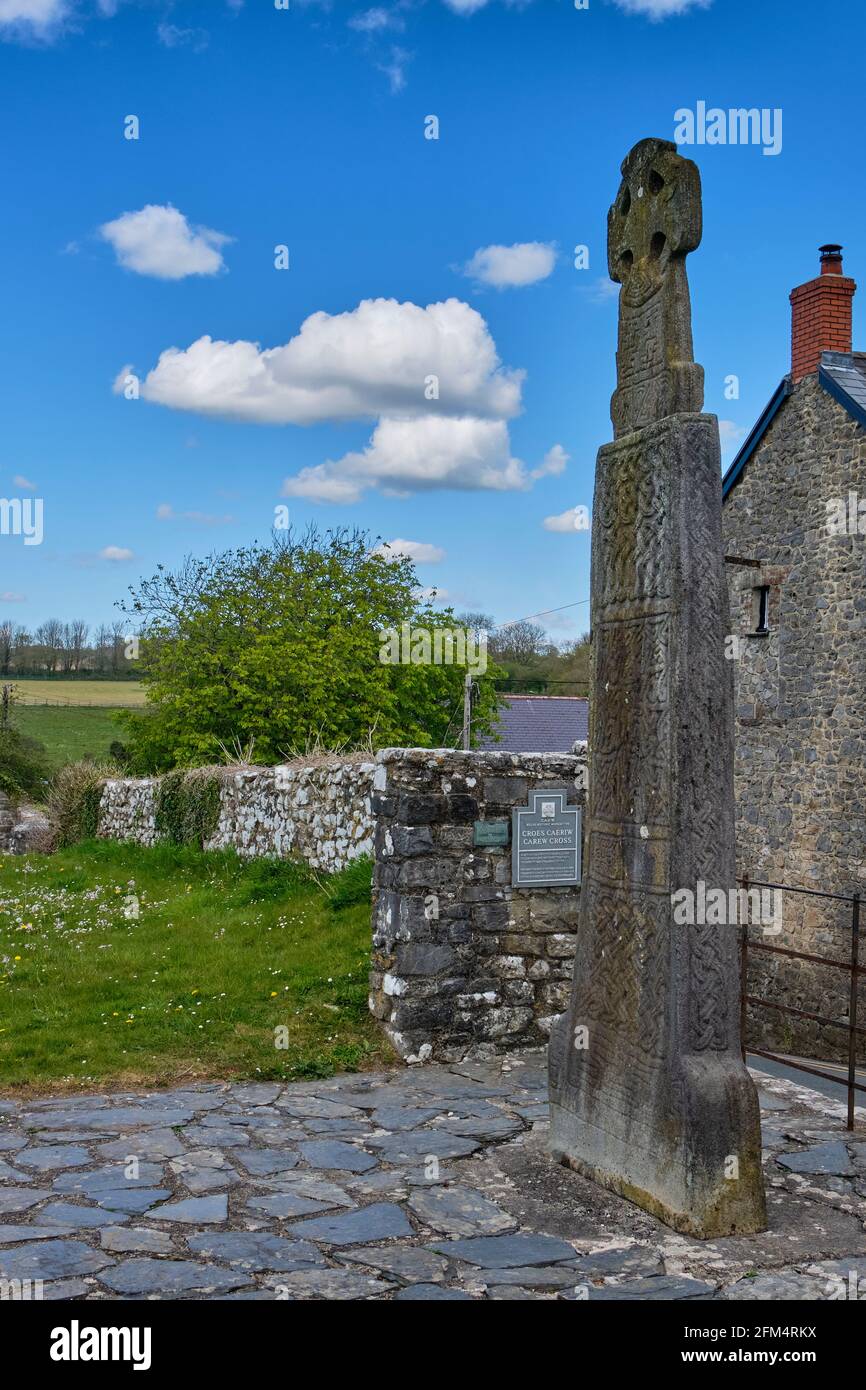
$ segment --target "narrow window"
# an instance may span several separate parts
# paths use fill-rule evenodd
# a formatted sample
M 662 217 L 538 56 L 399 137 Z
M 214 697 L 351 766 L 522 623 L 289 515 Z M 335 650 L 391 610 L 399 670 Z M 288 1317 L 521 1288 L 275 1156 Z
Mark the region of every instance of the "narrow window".
M 758 633 L 767 633 L 769 629 L 769 586 L 761 586 L 753 589 L 753 611 L 754 625 L 753 632 Z

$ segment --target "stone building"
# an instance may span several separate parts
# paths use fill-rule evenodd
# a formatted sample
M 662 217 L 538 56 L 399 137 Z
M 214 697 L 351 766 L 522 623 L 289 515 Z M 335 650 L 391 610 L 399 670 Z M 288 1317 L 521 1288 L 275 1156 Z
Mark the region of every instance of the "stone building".
M 866 891 L 866 431 L 866 354 L 852 351 L 852 303 L 857 285 L 843 273 L 841 246 L 827 245 L 820 250 L 820 274 L 792 291 L 792 365 L 725 475 L 723 524 L 731 605 L 730 651 L 735 670 L 737 839 L 738 872 L 756 879 L 842 894 Z M 769 954 L 759 949 L 751 954 L 750 993 L 848 1023 L 849 976 L 830 967 Z M 781 934 L 760 926 L 752 929 L 752 939 L 816 954 L 850 958 L 851 905 L 784 892 Z M 841 1058 L 848 1042 L 843 1032 L 763 1008 L 750 1010 L 748 1036 L 788 1050 Z M 860 1023 L 866 1023 L 866 984 L 860 984 Z

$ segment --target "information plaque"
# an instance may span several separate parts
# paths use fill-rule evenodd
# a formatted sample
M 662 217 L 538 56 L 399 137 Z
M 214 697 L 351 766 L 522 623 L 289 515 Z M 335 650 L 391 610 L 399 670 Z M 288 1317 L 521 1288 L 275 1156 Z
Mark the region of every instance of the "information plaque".
M 512 886 L 547 886 L 578 885 L 581 880 L 581 808 L 567 804 L 568 790 L 563 789 L 530 791 L 527 807 L 516 807 L 512 812 Z

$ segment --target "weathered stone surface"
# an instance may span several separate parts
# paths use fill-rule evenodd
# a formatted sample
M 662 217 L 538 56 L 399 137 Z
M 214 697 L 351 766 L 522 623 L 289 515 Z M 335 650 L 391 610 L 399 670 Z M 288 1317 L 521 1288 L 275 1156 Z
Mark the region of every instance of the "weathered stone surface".
M 239 1149 L 236 1156 L 236 1162 L 251 1174 L 266 1176 L 289 1170 L 295 1167 L 299 1161 L 297 1153 L 289 1151 L 272 1152 L 257 1148 Z
M 551 1264 L 575 1257 L 574 1247 L 561 1239 L 541 1234 L 517 1233 L 516 1234 L 460 1239 L 433 1245 L 432 1249 L 450 1258 L 462 1260 L 489 1269 L 505 1269 L 513 1267 Z
M 662 1260 L 658 1252 L 638 1246 L 604 1250 L 586 1254 L 574 1261 L 573 1268 L 580 1275 L 592 1278 L 603 1278 L 613 1276 L 648 1276 L 662 1273 Z
M 437 1131 L 421 1129 L 413 1132 L 371 1136 L 367 1142 L 381 1152 L 383 1158 L 392 1163 L 411 1162 L 430 1157 L 443 1158 L 454 1158 L 468 1155 L 480 1147 L 480 1141 Z
M 513 1217 L 470 1188 L 457 1184 L 449 1186 L 440 1186 L 413 1191 L 408 1204 L 423 1223 L 444 1234 L 459 1236 L 494 1235 L 515 1229 L 517 1223 Z
M 803 1151 L 780 1154 L 777 1159 L 779 1165 L 795 1173 L 814 1174 L 851 1175 L 855 1170 L 843 1141 L 815 1145 Z
M 727 1300 L 736 1301 L 767 1301 L 772 1300 L 795 1301 L 827 1299 L 826 1283 L 816 1278 L 798 1274 L 777 1274 L 770 1273 L 750 1278 L 745 1278 L 725 1289 L 722 1296 Z
M 244 1272 L 219 1269 L 215 1266 L 190 1261 L 140 1258 L 127 1260 L 101 1275 L 101 1281 L 117 1293 L 130 1295 L 141 1294 L 145 1295 L 162 1294 L 169 1296 L 191 1290 L 201 1294 L 236 1288 L 248 1282 L 250 1276 Z
M 378 1160 L 358 1147 L 338 1140 L 321 1140 L 301 1143 L 299 1149 L 305 1161 L 310 1167 L 328 1170 L 341 1170 L 360 1174 L 376 1167 Z
M 116 1225 L 127 1214 L 118 1209 L 106 1209 L 67 1202 L 53 1202 L 40 1209 L 34 1218 L 35 1224 L 53 1227 L 59 1225 L 73 1227 L 78 1230 L 94 1229 Z M 171 1195 L 166 1191 L 163 1196 Z
M 227 774 L 224 769 L 213 769 L 221 783 L 219 824 L 206 849 L 235 848 L 242 856 L 299 856 L 314 868 L 333 871 L 372 851 L 374 822 L 371 804 L 374 764 L 366 759 L 341 757 L 316 767 L 293 764 L 274 767 L 258 767 Z M 141 779 L 110 779 L 104 784 L 99 813 L 99 835 L 149 845 L 156 842 L 156 778 Z
M 245 1205 L 256 1215 L 275 1217 L 281 1219 L 311 1215 L 334 1208 L 334 1203 L 314 1200 L 296 1193 L 284 1193 L 266 1197 L 250 1198 Z
M 50 1280 L 102 1271 L 112 1263 L 111 1259 L 79 1241 L 59 1239 L 27 1244 L 0 1251 L 0 1277 L 12 1279 L 35 1279 Z
M 333 1269 L 310 1269 L 271 1277 L 266 1282 L 278 1294 L 287 1293 L 290 1299 L 308 1300 L 321 1299 L 332 1301 L 363 1300 L 386 1292 L 393 1287 L 393 1283 L 353 1271 Z
M 623 1284 L 579 1285 L 572 1291 L 566 1291 L 560 1296 L 568 1301 L 587 1299 L 591 1301 L 608 1301 L 649 1300 L 672 1301 L 687 1300 L 710 1301 L 716 1298 L 715 1285 L 694 1279 L 657 1276 L 651 1278 L 631 1280 Z
M 443 1278 L 447 1267 L 445 1260 L 429 1251 L 415 1247 L 371 1247 L 341 1253 L 341 1259 L 360 1263 L 409 1281 L 437 1282 Z
M 812 1147 L 843 1141 L 844 1107 L 788 1082 L 769 1078 L 761 1089 L 785 1116 L 774 1136 L 767 1132 L 770 1230 L 706 1242 L 670 1233 L 650 1215 L 550 1161 L 543 1130 L 478 1142 L 474 1154 L 434 1163 L 423 1153 L 393 1167 L 379 1146 L 380 1167 L 335 1182 L 302 1167 L 267 1176 L 243 1175 L 243 1188 L 214 1209 L 187 1206 L 187 1222 L 169 1222 L 164 1213 L 179 1204 L 177 1197 L 149 1208 L 143 1220 L 86 1203 L 147 1194 L 164 1165 L 138 1166 L 143 1182 L 117 1187 L 127 1156 L 143 1154 L 151 1125 L 124 1134 L 123 1152 L 101 1153 L 93 1169 L 58 1172 L 52 1200 L 32 1168 L 23 1186 L 34 1202 L 0 1226 L 0 1252 L 15 1258 L 21 1277 L 41 1278 L 46 1299 L 220 1299 L 269 1301 L 431 1298 L 430 1288 L 441 1288 L 447 1300 L 696 1299 L 766 1297 L 853 1299 L 866 1285 L 866 1234 L 851 1180 L 827 1173 L 782 1176 L 776 1157 L 794 1140 Z M 332 1098 L 380 1115 L 392 1107 L 398 1120 L 411 1109 L 484 1121 L 533 1109 L 545 1088 L 540 1056 L 532 1052 L 375 1076 L 354 1075 L 288 1086 L 285 1099 Z M 203 1125 L 201 1145 L 165 1162 L 173 1181 L 195 1174 L 226 1178 L 236 1151 L 213 1145 L 214 1128 Z M 253 1094 L 248 1106 L 233 1109 L 231 1129 L 251 1123 L 258 1139 L 282 1118 Z M 125 1096 L 63 1102 L 80 1113 L 134 1102 Z M 422 1126 L 375 1137 L 430 1142 L 438 1133 Z M 194 1109 L 200 1099 L 225 1103 L 225 1091 L 189 1092 Z M 33 1253 L 39 1246 L 50 1252 L 37 1268 Z M 49 1131 L 60 1146 L 71 1129 Z M 54 1101 L 37 1103 L 40 1114 L 57 1108 Z M 0 1101 L 0 1115 L 18 1109 Z
M 226 1232 L 213 1234 L 191 1235 L 186 1240 L 191 1251 L 222 1264 L 249 1271 L 290 1271 L 324 1263 L 323 1257 L 314 1244 L 304 1241 L 292 1241 L 265 1233 Z
M 599 452 L 594 506 L 591 602 L 593 650 L 587 845 L 571 1006 L 550 1032 L 551 1152 L 680 1230 L 704 1237 L 763 1229 L 765 1221 L 757 1095 L 739 1054 L 737 925 L 678 925 L 671 897 L 686 891 L 696 899 L 699 883 L 726 891 L 735 885 L 731 673 L 723 651 L 728 625 L 721 531 L 721 493 L 718 427 L 715 418 L 701 415 L 702 371 L 693 364 L 685 254 L 700 242 L 701 215 L 699 173 L 668 141 L 640 141 L 622 165 L 623 181 L 608 218 L 611 277 L 621 282 L 617 390 L 611 403 L 616 441 Z
M 16 1162 L 21 1165 L 34 1168 L 41 1172 L 79 1167 L 90 1162 L 88 1150 L 80 1147 L 58 1145 L 41 1147 L 35 1146 L 19 1150 L 16 1154 Z
M 403 1211 L 398 1205 L 390 1203 L 375 1203 L 361 1209 L 332 1216 L 323 1216 L 293 1224 L 289 1229 L 291 1233 L 303 1239 L 320 1240 L 335 1246 L 360 1244 L 412 1235 L 413 1230 Z
M 148 1214 L 151 1218 L 185 1224 L 215 1224 L 224 1222 L 227 1217 L 227 1197 L 223 1195 L 212 1195 L 198 1198 L 191 1198 L 154 1207 Z
M 0 1214 L 22 1212 L 27 1210 L 45 1198 L 52 1195 L 50 1191 L 43 1189 L 34 1189 L 23 1187 L 0 1188 Z
M 474 846 L 470 820 L 500 818 L 526 800 L 530 789 L 565 785 L 570 801 L 584 802 L 584 756 L 415 749 L 384 749 L 377 757 L 377 782 L 391 794 L 375 802 L 377 817 L 370 1007 L 401 1056 L 411 1061 L 448 1060 L 534 1043 L 546 1036 L 546 1020 L 556 1005 L 550 989 L 568 956 L 575 925 L 564 912 L 568 890 L 553 888 L 512 888 L 508 848 Z M 548 962 L 546 942 L 555 940 L 555 954 Z M 530 975 L 531 966 L 540 962 L 543 968 Z
M 174 1131 L 164 1128 L 140 1131 L 135 1137 L 135 1156 L 141 1160 L 162 1160 L 176 1157 L 184 1152 L 184 1147 Z M 130 1144 L 128 1139 L 111 1141 L 99 1145 L 99 1153 L 106 1158 L 123 1160 L 130 1154 Z
M 100 1231 L 100 1241 L 103 1248 L 114 1253 L 140 1253 L 164 1255 L 175 1253 L 175 1247 L 170 1234 L 162 1231 L 139 1228 L 128 1228 L 109 1226 Z
M 12 1224 L 0 1225 L 0 1245 L 11 1245 L 30 1240 L 43 1239 L 53 1239 L 72 1234 L 74 1229 L 67 1225 L 46 1226 L 41 1228 L 34 1225 Z
M 106 1165 L 84 1173 L 72 1172 L 61 1173 L 53 1182 L 53 1188 L 56 1193 L 82 1195 L 95 1200 L 105 1192 L 126 1191 L 157 1186 L 164 1177 L 162 1165 L 144 1162 L 138 1164 L 135 1177 L 128 1177 L 125 1163 Z
M 400 1289 L 395 1296 L 395 1301 L 472 1301 L 471 1295 L 459 1289 L 442 1287 L 438 1284 L 414 1284 Z

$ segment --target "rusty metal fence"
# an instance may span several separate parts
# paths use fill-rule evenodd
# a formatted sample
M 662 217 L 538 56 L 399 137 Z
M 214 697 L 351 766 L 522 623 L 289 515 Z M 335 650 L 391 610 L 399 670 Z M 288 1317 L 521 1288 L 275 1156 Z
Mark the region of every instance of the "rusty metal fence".
M 854 1130 L 855 1092 L 866 1092 L 866 1086 L 857 1081 L 856 1056 L 857 1036 L 866 1036 L 866 1028 L 858 1025 L 858 981 L 866 972 L 859 960 L 860 922 L 860 894 L 846 895 L 745 878 L 737 880 L 748 892 L 752 888 L 763 888 L 851 904 L 851 938 L 849 960 L 844 960 L 796 950 L 750 939 L 748 913 L 741 927 L 741 1033 L 744 1061 L 747 1052 L 824 1079 L 839 1082 L 839 1077 L 816 1067 L 764 1049 L 745 1045 L 748 1006 L 775 1011 L 782 1014 L 812 1021 L 847 1033 L 847 1129 Z M 756 951 L 813 963 L 820 966 L 846 972 L 850 977 L 848 1015 L 847 1022 L 752 995 L 748 991 L 748 967 L 750 954 Z

